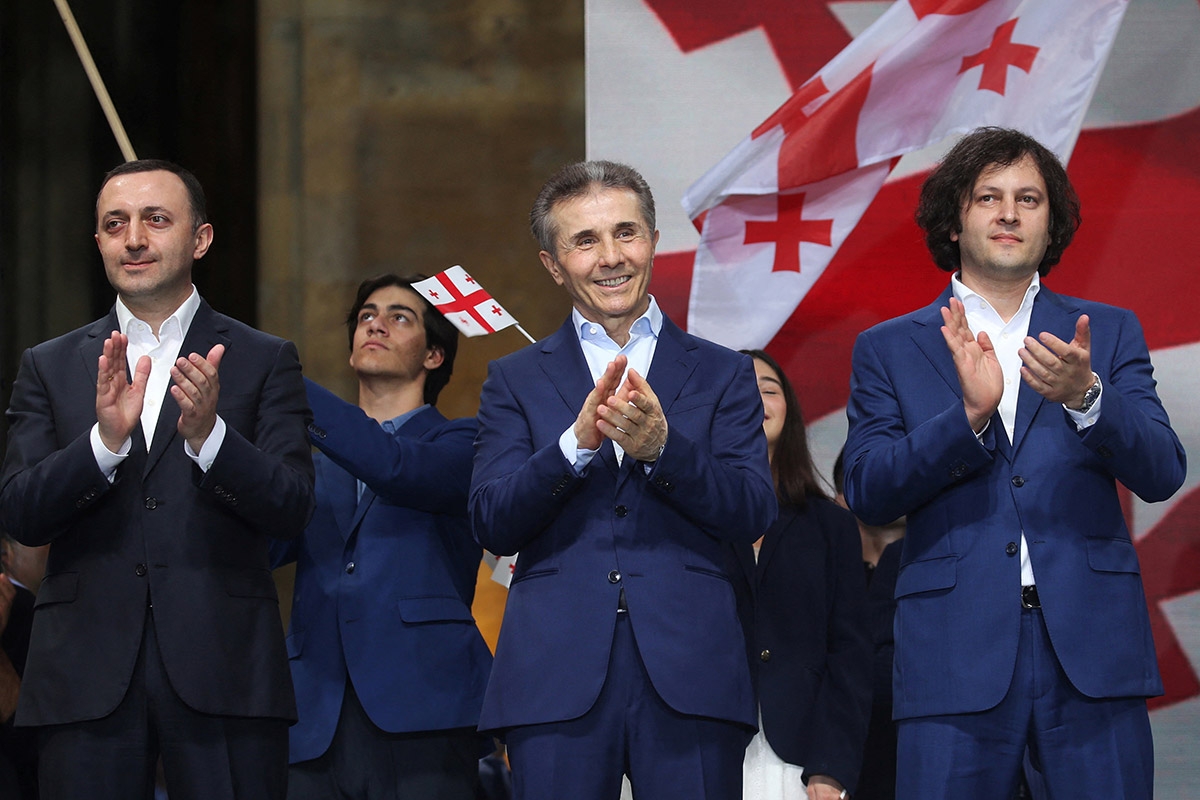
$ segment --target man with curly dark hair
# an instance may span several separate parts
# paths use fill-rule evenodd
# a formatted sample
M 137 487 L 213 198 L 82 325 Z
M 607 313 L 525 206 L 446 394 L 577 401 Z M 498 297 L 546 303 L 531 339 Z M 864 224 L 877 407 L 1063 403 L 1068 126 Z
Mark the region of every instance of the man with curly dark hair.
M 1149 354 L 1137 317 L 1128 310 L 1051 293 L 1040 281 L 1061 258 L 1080 222 L 1078 199 L 1060 162 L 1047 148 L 1019 131 L 986 127 L 964 137 L 924 182 L 917 215 L 936 265 L 953 273 L 948 289 L 932 305 L 862 333 L 854 349 L 845 478 L 846 498 L 857 516 L 873 525 L 908 515 L 896 592 L 895 716 L 899 724 L 897 798 L 1011 798 L 1027 749 L 1054 798 L 1153 797 L 1153 747 L 1145 699 L 1162 692 L 1138 562 L 1117 489 L 1118 481 L 1146 502 L 1164 501 L 1179 488 L 1186 474 L 1185 454 L 1156 393 Z

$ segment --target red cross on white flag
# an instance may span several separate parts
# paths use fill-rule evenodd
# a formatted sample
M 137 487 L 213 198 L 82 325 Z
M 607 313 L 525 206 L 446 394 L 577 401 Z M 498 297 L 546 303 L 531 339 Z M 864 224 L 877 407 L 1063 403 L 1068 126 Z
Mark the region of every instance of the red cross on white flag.
M 764 347 L 784 324 L 864 214 L 899 157 L 986 124 L 1013 127 L 1028 133 L 1066 160 L 1074 146 L 1086 110 L 1129 0 L 901 0 L 796 91 L 792 97 L 687 191 L 682 205 L 702 232 L 691 284 L 688 331 L 735 348 Z
M 490 334 L 514 325 L 520 328 L 515 319 L 458 264 L 441 273 L 413 284 L 413 289 L 420 293 L 466 336 L 470 337 Z

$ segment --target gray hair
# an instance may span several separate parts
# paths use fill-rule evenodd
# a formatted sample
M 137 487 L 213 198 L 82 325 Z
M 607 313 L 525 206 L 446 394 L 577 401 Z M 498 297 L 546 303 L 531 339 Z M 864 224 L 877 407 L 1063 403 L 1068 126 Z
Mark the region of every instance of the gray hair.
M 603 160 L 574 163 L 564 166 L 548 179 L 538 194 L 530 213 L 531 231 L 541 249 L 557 257 L 556 240 L 558 233 L 551 219 L 551 212 L 558 203 L 585 195 L 594 188 L 627 190 L 633 192 L 638 201 L 641 213 L 651 233 L 655 230 L 655 206 L 650 188 L 641 174 L 628 165 Z

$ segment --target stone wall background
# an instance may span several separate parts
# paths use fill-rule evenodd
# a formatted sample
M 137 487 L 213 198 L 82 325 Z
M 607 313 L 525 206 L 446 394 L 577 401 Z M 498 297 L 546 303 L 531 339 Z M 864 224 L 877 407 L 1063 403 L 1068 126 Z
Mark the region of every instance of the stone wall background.
M 452 4 L 437 0 L 259 0 L 259 315 L 262 328 L 285 333 L 298 343 L 307 374 L 352 400 L 356 383 L 348 369 L 343 319 L 358 282 L 383 272 L 432 274 L 460 263 L 538 339 L 558 327 L 569 305 L 540 265 L 527 222 L 528 209 L 541 183 L 559 165 L 583 157 L 583 0 L 471 0 Z M 515 329 L 484 337 L 461 340 L 453 380 L 438 402 L 449 417 L 475 414 L 488 361 L 526 344 Z

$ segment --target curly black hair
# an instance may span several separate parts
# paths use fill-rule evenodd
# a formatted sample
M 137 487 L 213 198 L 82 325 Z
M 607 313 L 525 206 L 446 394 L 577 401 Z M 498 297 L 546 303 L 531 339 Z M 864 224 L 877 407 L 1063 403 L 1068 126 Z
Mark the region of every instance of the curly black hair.
M 996 127 L 982 127 L 961 139 L 923 182 L 915 218 L 925 234 L 926 244 L 937 267 L 952 273 L 960 268 L 960 243 L 951 240 L 951 235 L 961 233 L 961 215 L 978 178 L 986 171 L 1013 165 L 1028 157 L 1035 163 L 1046 185 L 1050 210 L 1048 246 L 1037 271 L 1044 277 L 1060 260 L 1081 222 L 1079 199 L 1060 161 L 1053 153 L 1030 136 L 1015 130 Z

